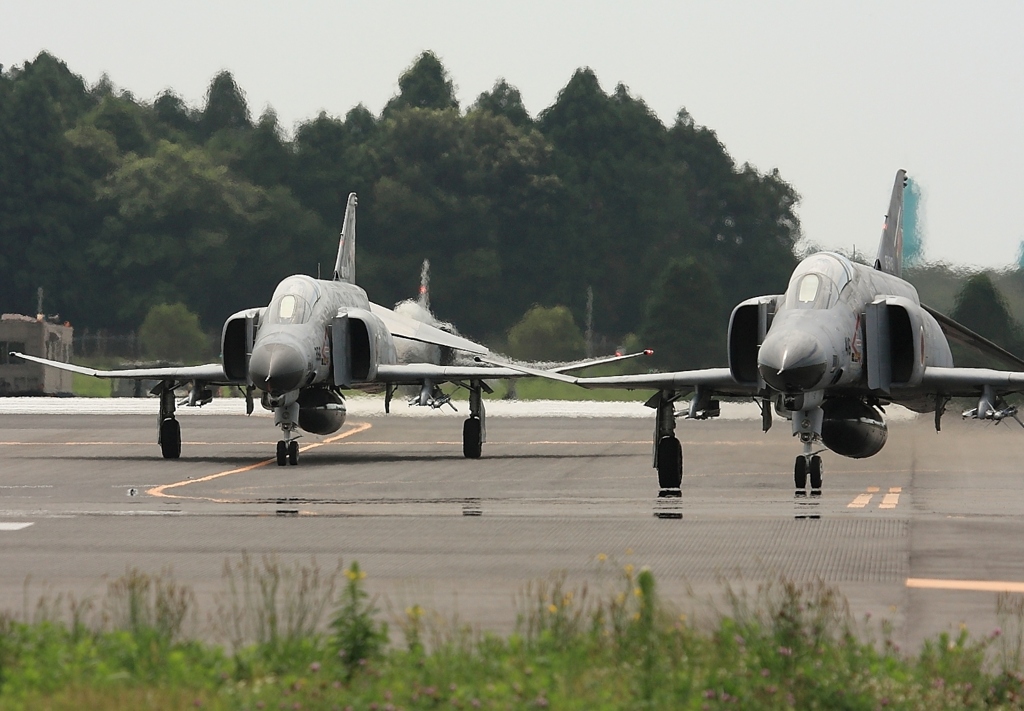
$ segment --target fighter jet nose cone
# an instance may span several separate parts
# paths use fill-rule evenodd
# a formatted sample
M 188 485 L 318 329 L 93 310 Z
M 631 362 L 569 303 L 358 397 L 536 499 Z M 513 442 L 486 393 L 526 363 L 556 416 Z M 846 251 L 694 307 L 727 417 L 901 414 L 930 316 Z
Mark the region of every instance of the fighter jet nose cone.
M 307 373 L 305 360 L 297 349 L 287 344 L 278 343 L 258 345 L 251 354 L 249 365 L 249 373 L 254 385 L 258 388 L 272 395 L 278 395 L 298 389 L 306 378 Z
M 769 386 L 778 391 L 791 393 L 812 390 L 819 386 L 827 368 L 827 361 L 824 350 L 819 342 L 812 334 L 790 331 L 775 335 L 769 334 L 760 348 L 758 359 L 758 366 L 761 377 Z

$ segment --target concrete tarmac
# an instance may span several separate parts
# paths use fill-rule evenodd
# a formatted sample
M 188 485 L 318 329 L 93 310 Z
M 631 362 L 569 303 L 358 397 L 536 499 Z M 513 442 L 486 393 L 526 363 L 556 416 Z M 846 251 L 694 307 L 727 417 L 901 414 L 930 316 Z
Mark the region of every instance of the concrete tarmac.
M 794 497 L 792 463 L 800 448 L 783 420 L 765 435 L 756 420 L 679 421 L 686 468 L 681 498 L 660 498 L 650 461 L 652 418 L 489 418 L 483 459 L 466 461 L 461 454 L 462 413 L 433 417 L 355 417 L 335 436 L 303 438 L 299 466 L 279 468 L 270 458 L 278 435 L 270 420 L 232 415 L 182 416 L 183 454 L 177 462 L 160 459 L 153 417 L 134 415 L 0 415 L 0 609 L 19 611 L 41 591 L 97 596 L 129 566 L 153 573 L 169 567 L 177 580 L 195 587 L 205 605 L 222 586 L 222 566 L 243 554 L 276 553 L 283 561 L 318 561 L 322 568 L 357 560 L 368 574 L 367 583 L 395 611 L 416 603 L 486 629 L 506 632 L 515 624 L 515 596 L 528 582 L 560 574 L 598 590 L 618 590 L 623 565 L 650 566 L 663 595 L 684 610 L 700 610 L 728 584 L 749 589 L 780 575 L 799 581 L 823 580 L 846 595 L 856 616 L 891 620 L 896 641 L 907 646 L 964 623 L 979 636 L 997 627 L 996 599 L 1001 589 L 1024 595 L 1024 480 L 1021 463 L 1024 435 L 1014 423 L 997 427 L 948 416 L 937 435 L 929 417 L 891 423 L 887 447 L 870 460 L 852 460 L 825 453 L 825 484 L 821 497 Z

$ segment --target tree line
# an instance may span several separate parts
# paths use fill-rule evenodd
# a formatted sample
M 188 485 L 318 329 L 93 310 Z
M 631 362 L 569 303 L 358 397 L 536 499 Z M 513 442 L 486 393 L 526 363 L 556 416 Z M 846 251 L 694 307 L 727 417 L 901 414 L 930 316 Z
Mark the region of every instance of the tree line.
M 354 190 L 360 197 L 356 276 L 372 300 L 388 305 L 415 295 L 422 259 L 432 262 L 431 303 L 438 316 L 485 343 L 504 345 L 508 331 L 533 306 L 566 306 L 575 324 L 583 324 L 591 288 L 593 332 L 606 348 L 632 334 L 658 350 L 660 365 L 701 366 L 723 362 L 725 325 L 730 308 L 743 298 L 781 291 L 796 261 L 798 193 L 775 171 L 764 173 L 733 160 L 712 129 L 700 125 L 683 109 L 668 126 L 622 84 L 606 93 L 592 69 L 576 70 L 550 107 L 531 117 L 517 89 L 501 78 L 469 107 L 460 107 L 449 72 L 432 52 L 423 52 L 399 78 L 399 91 L 377 116 L 360 104 L 339 117 L 322 113 L 285 133 L 270 107 L 254 119 L 241 89 L 227 70 L 213 77 L 203 107 L 190 106 L 171 90 L 144 102 L 105 78 L 90 87 L 61 60 L 46 53 L 0 73 L 0 309 L 33 313 L 37 286 L 47 293 L 46 309 L 82 327 L 135 331 L 156 305 L 183 303 L 212 332 L 235 310 L 266 303 L 276 282 L 291 273 L 315 274 L 332 268 L 346 195 Z

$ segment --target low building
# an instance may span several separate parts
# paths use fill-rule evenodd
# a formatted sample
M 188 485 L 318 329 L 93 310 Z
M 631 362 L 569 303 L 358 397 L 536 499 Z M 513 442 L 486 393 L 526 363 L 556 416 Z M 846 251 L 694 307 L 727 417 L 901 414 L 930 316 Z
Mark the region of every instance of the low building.
M 0 318 L 0 396 L 21 395 L 71 395 L 73 390 L 73 377 L 72 373 L 28 362 L 10 355 L 11 350 L 63 362 L 70 362 L 72 354 L 73 328 L 68 324 L 53 323 L 44 319 L 15 314 L 3 314 Z

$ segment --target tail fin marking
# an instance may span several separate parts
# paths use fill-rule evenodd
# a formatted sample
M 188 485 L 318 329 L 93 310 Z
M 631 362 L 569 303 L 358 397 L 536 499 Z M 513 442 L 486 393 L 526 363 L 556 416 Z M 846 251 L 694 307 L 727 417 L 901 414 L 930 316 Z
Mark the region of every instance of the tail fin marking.
M 337 256 L 333 279 L 351 284 L 355 284 L 355 242 L 357 197 L 355 193 L 350 193 L 347 200 L 347 204 L 340 236 L 339 248 Z
M 906 170 L 897 170 L 895 181 L 874 267 L 878 270 L 901 277 L 902 267 L 904 189 L 907 183 L 907 177 Z

